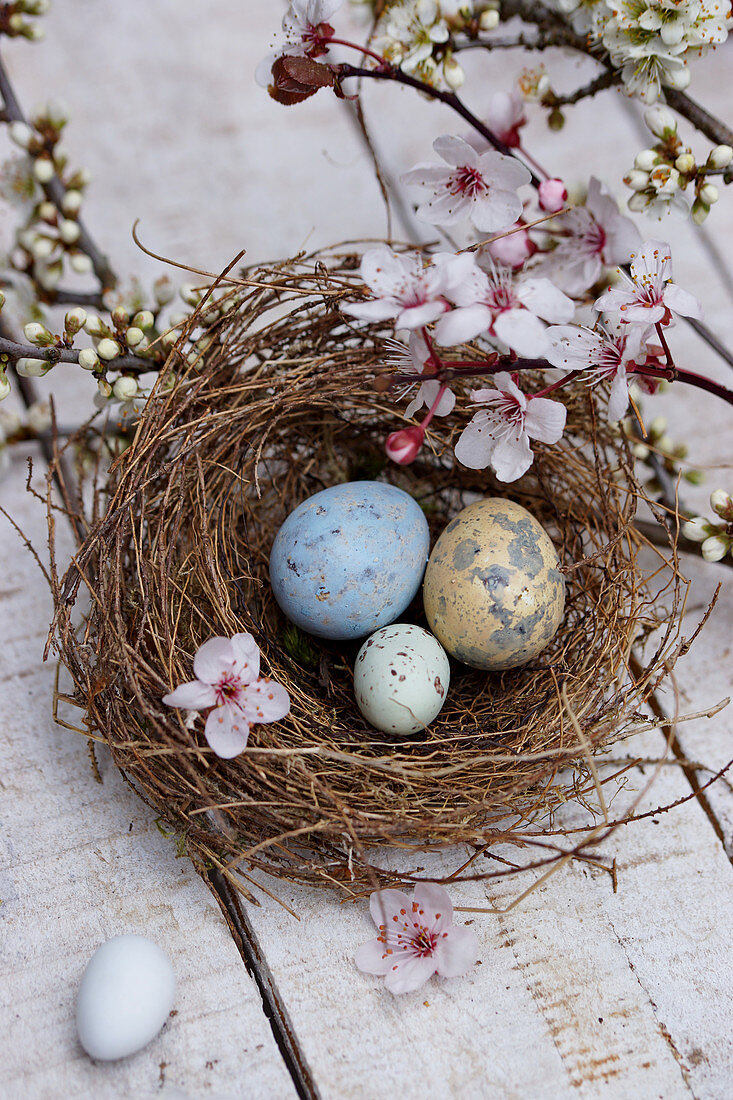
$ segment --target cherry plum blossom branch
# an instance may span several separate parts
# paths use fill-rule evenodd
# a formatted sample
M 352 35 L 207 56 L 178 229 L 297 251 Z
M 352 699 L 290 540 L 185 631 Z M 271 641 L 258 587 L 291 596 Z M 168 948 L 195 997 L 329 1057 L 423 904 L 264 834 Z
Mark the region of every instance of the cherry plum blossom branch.
M 117 279 L 107 257 L 98 247 L 81 219 L 76 218 L 80 233 L 76 246 L 88 256 L 103 290 L 110 289 L 116 285 Z M 27 125 L 27 121 L 21 108 L 1 58 L 0 60 L 0 92 L 4 105 L 4 113 L 6 121 L 17 121 Z M 55 174 L 50 181 L 41 185 L 46 196 L 63 215 L 62 205 L 65 193 L 64 186 Z
M 65 363 L 79 365 L 78 358 L 80 351 L 56 346 L 42 347 L 21 344 L 9 338 L 0 336 L 0 355 L 7 356 L 13 363 L 22 358 L 28 358 L 44 360 L 52 366 L 58 363 Z M 134 355 L 124 355 L 99 365 L 127 373 L 142 374 L 159 370 L 159 363 Z

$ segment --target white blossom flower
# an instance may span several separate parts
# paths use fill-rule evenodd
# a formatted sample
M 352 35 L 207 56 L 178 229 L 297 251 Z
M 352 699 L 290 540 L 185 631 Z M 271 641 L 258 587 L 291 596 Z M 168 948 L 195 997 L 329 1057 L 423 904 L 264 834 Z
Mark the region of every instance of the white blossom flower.
M 499 372 L 493 378 L 495 389 L 483 388 L 472 392 L 472 400 L 482 406 L 461 434 L 455 448 L 456 458 L 470 469 L 482 469 L 490 464 L 499 480 L 510 483 L 521 477 L 531 465 L 534 457 L 529 444 L 530 438 L 552 445 L 562 437 L 566 420 L 566 408 L 559 402 L 541 397 L 532 397 L 521 392 L 508 372 Z
M 543 355 L 549 345 L 545 326 L 540 319 L 561 323 L 571 321 L 576 310 L 572 300 L 545 278 L 515 276 L 510 268 L 498 266 L 489 257 L 485 260 L 487 271 L 475 266 L 458 282 L 447 290 L 447 295 L 457 308 L 441 317 L 436 328 L 436 341 L 442 345 L 456 345 L 474 338 L 484 332 L 500 340 L 519 356 L 533 357 Z
M 518 130 L 526 123 L 525 102 L 520 90 L 516 87 L 509 91 L 497 91 L 492 95 L 485 117 L 488 128 L 507 145 L 511 147 L 517 147 L 520 143 Z
M 673 312 L 698 319 L 702 318 L 702 307 L 695 297 L 672 282 L 671 255 L 669 245 L 662 241 L 651 240 L 644 243 L 638 255 L 632 258 L 629 275 L 619 269 L 621 286 L 611 287 L 598 298 L 594 307 L 598 312 L 618 314 L 618 318 L 623 324 L 664 325 L 671 323 Z
M 267 678 L 259 678 L 260 654 L 254 638 L 249 633 L 238 633 L 231 638 L 213 637 L 198 649 L 193 664 L 196 679 L 182 685 L 163 697 L 162 702 L 169 706 L 199 711 L 210 708 L 205 725 L 205 739 L 217 756 L 228 759 L 237 755 L 246 747 L 251 724 L 279 721 L 290 711 L 290 700 L 285 688 Z
M 418 332 L 411 332 L 408 346 L 396 341 L 387 341 L 391 353 L 387 360 L 388 365 L 400 372 L 422 374 L 430 353 L 423 336 Z M 437 379 L 429 379 L 420 384 L 415 395 L 405 410 L 405 417 L 411 417 L 424 406 L 430 409 L 438 397 L 441 385 Z M 448 416 L 455 406 L 455 396 L 449 387 L 445 387 L 443 393 L 434 410 L 434 416 Z
M 449 30 L 436 0 L 400 0 L 388 7 L 382 18 L 375 47 L 385 58 L 407 72 L 415 72 L 432 57 L 434 45 L 446 42 L 449 37 Z
M 594 383 L 606 379 L 612 381 L 607 410 L 609 421 L 614 422 L 619 420 L 625 415 L 629 402 L 629 379 L 626 367 L 634 364 L 641 351 L 643 331 L 640 326 L 628 326 L 625 333 L 615 336 L 602 329 L 590 329 L 584 326 L 564 325 L 551 327 L 547 333 L 551 345 L 545 356 L 553 366 L 567 371 L 582 372 Z
M 344 0 L 291 0 L 290 5 L 282 21 L 282 29 L 286 39 L 277 49 L 262 60 L 257 67 L 255 77 L 258 84 L 266 88 L 270 82 L 273 62 L 279 57 L 289 55 L 314 57 L 321 56 L 327 52 L 327 46 L 324 42 L 324 38 L 333 33 L 328 21 L 341 5 Z
M 534 270 L 539 274 L 546 275 L 564 292 L 578 298 L 601 277 L 604 265 L 611 266 L 627 262 L 640 241 L 640 235 L 632 220 L 621 214 L 615 201 L 596 177 L 591 177 L 585 204 L 577 206 L 556 221 L 560 235 L 555 248 L 541 257 Z
M 436 225 L 450 225 L 467 217 L 480 232 L 495 232 L 506 228 L 516 222 L 522 211 L 522 202 L 517 192 L 518 188 L 530 182 L 530 171 L 515 158 L 495 152 L 480 154 L 462 138 L 444 135 L 435 140 L 433 148 L 449 167 L 444 168 L 434 164 L 420 164 L 402 175 L 401 180 L 404 184 L 428 191 L 431 196 L 417 208 L 417 217 Z
M 385 987 L 394 994 L 408 993 L 418 989 L 435 973 L 447 978 L 465 974 L 478 959 L 478 943 L 475 933 L 469 927 L 453 925 L 453 907 L 447 891 L 436 883 L 418 883 L 411 899 L 401 891 L 390 889 L 374 892 L 370 898 L 370 912 L 379 933 L 377 938 L 359 947 L 355 957 L 356 966 L 364 972 L 385 977 Z
M 394 318 L 396 328 L 416 329 L 431 323 L 450 307 L 444 296 L 445 277 L 439 265 L 426 264 L 419 252 L 397 254 L 385 245 L 364 252 L 360 269 L 361 277 L 375 295 L 375 300 L 342 306 L 343 311 L 359 319 L 371 321 L 379 321 Z

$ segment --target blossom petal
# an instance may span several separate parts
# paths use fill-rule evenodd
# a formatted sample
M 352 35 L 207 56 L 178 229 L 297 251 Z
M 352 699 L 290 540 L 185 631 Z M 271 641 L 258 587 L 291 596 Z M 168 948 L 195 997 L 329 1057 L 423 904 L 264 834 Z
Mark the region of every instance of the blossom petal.
M 402 918 L 411 911 L 411 902 L 404 892 L 392 889 L 386 889 L 373 892 L 370 897 L 370 913 L 377 927 L 394 923 L 393 917 Z
M 482 175 L 494 178 L 503 190 L 514 190 L 529 183 L 532 179 L 531 171 L 515 157 L 494 151 L 490 151 L 480 156 L 478 163 Z
M 210 639 L 199 648 L 194 658 L 194 672 L 197 678 L 209 684 L 215 684 L 221 677 L 223 673 L 230 670 L 233 665 L 235 657 L 230 639 L 219 636 Z
M 684 316 L 699 319 L 703 318 L 703 309 L 698 299 L 688 292 L 670 281 L 665 288 L 664 297 L 665 304 L 672 310 Z
M 534 314 L 523 308 L 514 308 L 502 312 L 494 323 L 494 330 L 497 336 L 515 352 L 520 356 L 533 357 L 544 355 L 549 345 L 546 328 L 543 324 Z
M 491 458 L 491 465 L 498 479 L 505 482 L 512 482 L 519 479 L 531 466 L 534 458 L 526 434 L 522 433 L 502 440 L 494 448 Z
M 456 399 L 454 393 L 447 387 L 443 393 L 434 410 L 434 415 L 439 416 L 446 416 L 450 414 L 454 408 Z M 423 396 L 423 402 L 429 409 L 437 399 L 441 384 L 436 380 L 424 382 L 421 388 Z
M 629 405 L 629 390 L 625 367 L 621 365 L 613 377 L 607 410 L 609 422 L 615 422 L 623 418 Z
M 205 728 L 205 736 L 209 745 L 216 755 L 225 759 L 230 759 L 238 755 L 246 746 L 249 733 L 249 725 L 241 713 L 231 706 L 225 705 L 213 709 L 207 717 Z
M 376 938 L 358 947 L 355 956 L 355 963 L 359 970 L 366 973 L 382 976 L 386 975 L 394 963 L 394 953 L 386 955 L 386 945 Z
M 465 166 L 475 166 L 480 162 L 475 149 L 460 137 L 449 135 L 441 135 L 433 143 L 433 149 L 445 162 L 454 167 Z
M 528 401 L 527 409 L 525 415 L 525 430 L 530 437 L 544 443 L 551 444 L 558 442 L 562 435 L 565 427 L 567 410 L 561 402 L 538 397 Z
M 440 192 L 436 193 L 432 198 L 418 206 L 415 214 L 420 220 L 436 225 L 451 225 L 471 215 L 472 205 L 472 200 L 469 196 L 456 194 L 446 188 L 442 188 Z
M 401 308 L 398 303 L 382 299 L 342 305 L 341 311 L 360 320 L 377 321 L 389 319 L 397 316 Z
M 496 445 L 496 440 L 490 429 L 491 423 L 485 411 L 481 411 L 475 415 L 463 431 L 455 446 L 455 455 L 459 462 L 468 468 L 477 470 L 486 468 L 489 464 Z
M 475 228 L 482 232 L 498 232 L 506 229 L 513 225 L 521 214 L 523 209 L 522 201 L 516 192 L 495 189 L 491 189 L 489 196 L 475 199 L 471 213 L 470 218 Z
M 239 694 L 238 703 L 249 723 L 277 722 L 287 715 L 290 709 L 290 699 L 287 691 L 282 685 L 267 679 L 260 679 L 253 683 L 248 684 L 242 688 Z
M 428 301 L 419 305 L 402 310 L 396 321 L 396 328 L 416 329 L 431 323 L 444 313 L 448 305 L 442 301 Z
M 473 338 L 485 331 L 491 326 L 493 316 L 491 310 L 484 305 L 476 304 L 455 309 L 441 317 L 436 327 L 435 334 L 436 342 L 442 346 L 455 346 Z
M 200 710 L 215 704 L 216 700 L 216 693 L 213 687 L 199 680 L 195 680 L 180 685 L 173 691 L 162 698 L 162 702 L 169 706 L 196 710 Z
M 566 323 L 573 320 L 575 313 L 575 303 L 548 279 L 544 278 L 529 278 L 518 282 L 517 289 L 517 297 L 528 310 L 547 321 L 557 323 Z
M 243 683 L 250 683 L 256 681 L 259 675 L 260 661 L 260 653 L 259 648 L 253 636 L 248 633 L 238 633 L 232 637 L 231 642 L 235 657 L 235 671 Z
M 431 956 L 411 956 L 393 964 L 391 969 L 387 973 L 385 979 L 385 986 L 391 992 L 397 995 L 414 991 L 421 987 L 436 971 L 436 960 Z
M 397 286 L 401 283 L 412 266 L 407 257 L 397 255 L 387 245 L 365 251 L 360 266 L 360 274 L 365 283 L 380 297 L 385 297 L 393 294 Z
M 424 923 L 433 931 L 442 931 L 452 926 L 453 916 L 453 906 L 447 890 L 438 884 L 425 882 L 416 884 L 414 891 L 413 899 L 424 912 Z
M 446 978 L 458 976 L 466 973 L 478 961 L 479 951 L 479 944 L 475 933 L 470 929 L 464 926 L 453 926 L 442 935 L 435 953 L 436 969 L 441 976 Z

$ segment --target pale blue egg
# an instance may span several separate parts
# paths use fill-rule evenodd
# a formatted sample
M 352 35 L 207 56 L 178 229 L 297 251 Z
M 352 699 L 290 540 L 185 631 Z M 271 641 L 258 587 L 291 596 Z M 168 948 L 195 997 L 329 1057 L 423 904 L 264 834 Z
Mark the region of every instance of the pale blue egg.
M 372 481 L 357 481 L 337 485 L 317 493 L 302 503 L 287 518 L 275 537 L 270 558 L 270 577 L 276 600 L 286 615 L 302 630 L 325 639 L 342 640 L 362 637 L 394 621 L 403 613 L 419 590 L 429 553 L 429 530 L 423 512 L 411 496 L 397 487 Z

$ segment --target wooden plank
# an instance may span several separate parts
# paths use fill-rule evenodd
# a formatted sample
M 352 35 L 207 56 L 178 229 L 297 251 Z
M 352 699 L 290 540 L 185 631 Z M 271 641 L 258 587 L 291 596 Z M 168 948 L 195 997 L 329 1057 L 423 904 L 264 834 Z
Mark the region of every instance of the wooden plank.
M 9 1100 L 29 1096 L 42 1100 L 68 1096 L 99 1100 L 123 1096 L 149 1096 L 166 1084 L 183 1088 L 193 1096 L 227 1091 L 236 1082 L 245 1082 L 249 1095 L 287 1099 L 296 1095 L 263 1010 L 258 990 L 247 973 L 212 896 L 187 859 L 176 859 L 175 842 L 160 834 L 148 810 L 122 781 L 105 750 L 98 752 L 102 784 L 92 773 L 85 739 L 53 724 L 50 712 L 55 667 L 40 660 L 50 613 L 50 599 L 33 562 L 0 516 L 4 567 L 0 591 L 3 631 L 3 665 L 0 680 L 0 924 L 0 976 L 5 1014 L 0 1043 L 0 1094 Z M 150 937 L 169 953 L 178 979 L 175 1012 L 158 1038 L 139 1054 L 116 1064 L 95 1063 L 84 1054 L 76 1040 L 74 1017 L 75 988 L 92 953 L 109 936 L 133 931 Z M 3 478 L 0 499 L 41 549 L 46 537 L 42 508 L 25 493 L 22 462 Z

